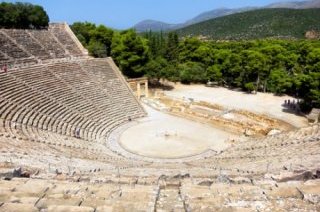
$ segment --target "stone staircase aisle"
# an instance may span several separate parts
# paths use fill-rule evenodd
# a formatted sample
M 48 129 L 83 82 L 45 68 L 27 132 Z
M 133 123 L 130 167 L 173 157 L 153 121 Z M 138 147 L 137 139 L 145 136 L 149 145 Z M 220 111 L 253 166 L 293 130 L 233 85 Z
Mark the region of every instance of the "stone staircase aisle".
M 155 207 L 155 211 L 160 212 L 172 212 L 183 212 L 187 211 L 185 207 L 185 204 L 181 196 L 180 188 L 181 184 L 179 180 L 175 180 L 169 179 L 171 180 L 160 180 L 159 184 L 160 184 L 159 194 L 158 195 Z

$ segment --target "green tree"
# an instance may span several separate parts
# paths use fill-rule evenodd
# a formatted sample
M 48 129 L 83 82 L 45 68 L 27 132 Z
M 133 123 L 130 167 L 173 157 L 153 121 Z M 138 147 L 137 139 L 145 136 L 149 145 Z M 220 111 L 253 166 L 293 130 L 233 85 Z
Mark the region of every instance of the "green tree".
M 257 88 L 254 82 L 247 82 L 249 83 L 245 83 L 244 87 L 248 92 L 252 93 L 252 92 L 257 90 Z
M 244 72 L 242 72 L 242 82 L 244 86 L 245 84 L 244 88 L 248 89 L 248 84 L 246 83 L 251 83 L 255 81 L 255 92 L 259 89 L 261 81 L 266 79 L 267 75 L 266 76 L 267 68 L 267 62 L 265 56 L 261 53 L 257 51 L 251 50 L 244 50 L 242 53 L 242 57 Z M 250 88 L 254 87 L 250 84 Z
M 153 58 L 161 57 L 165 57 L 166 55 L 166 48 L 167 42 L 165 37 L 162 31 L 160 32 L 154 32 L 150 31 L 148 32 L 143 34 L 143 37 L 148 40 L 148 44 L 149 48 L 150 58 L 155 59 Z
M 177 66 L 174 65 L 169 63 L 168 66 L 167 66 L 164 68 L 162 74 L 160 75 L 164 77 L 163 78 L 167 79 L 173 82 L 176 82 L 181 81 L 180 77 L 180 73 Z
M 108 56 L 108 54 L 107 49 L 103 43 L 95 40 L 90 40 L 88 45 L 87 47 L 91 56 L 98 58 L 103 58 Z
M 190 61 L 193 61 L 193 52 L 194 52 L 201 46 L 201 42 L 199 39 L 195 38 L 188 38 L 184 40 L 179 47 L 179 62 L 182 63 Z
M 206 82 L 206 71 L 204 67 L 201 63 L 191 62 L 186 62 L 188 63 L 180 64 L 178 67 L 180 74 L 180 78 L 182 83 L 190 84 L 191 82 L 202 83 Z
M 158 58 L 152 59 L 146 64 L 145 69 L 146 76 L 150 79 L 156 79 L 159 83 L 159 81 L 161 78 L 165 78 L 169 75 L 165 72 L 167 71 L 168 63 L 165 59 L 161 57 L 156 57 Z
M 98 43 L 100 44 L 95 44 L 101 46 L 103 50 L 104 51 L 92 53 L 97 57 L 103 57 L 110 56 L 111 54 L 111 47 L 113 35 L 113 30 L 109 29 L 106 27 L 102 25 L 99 25 L 98 27 L 93 30 L 92 30 L 89 32 L 90 36 L 90 42 Z
M 88 45 L 90 41 L 92 36 L 90 33 L 92 31 L 96 29 L 96 25 L 92 23 L 88 22 L 74 22 L 70 27 L 74 33 L 78 38 L 84 46 L 86 46 Z
M 166 47 L 166 53 L 165 58 L 169 61 L 176 61 L 178 58 L 178 53 L 179 39 L 177 33 L 173 32 L 169 32 L 168 35 Z
M 111 53 L 115 61 L 118 65 L 124 74 L 129 77 L 142 77 L 145 73 L 144 65 L 148 62 L 148 50 L 147 41 L 141 37 L 137 35 L 134 30 L 127 30 L 115 35 L 112 41 L 112 51 Z
M 205 65 L 206 68 L 213 64 L 214 64 L 214 59 L 215 57 L 213 49 L 212 49 L 208 43 L 201 43 L 195 50 L 189 53 L 190 55 L 190 60 L 194 61 L 195 62 L 199 62 Z
M 210 66 L 207 70 L 207 77 L 208 81 L 212 81 L 217 82 L 220 84 L 222 84 L 223 76 L 223 74 L 222 74 L 220 65 L 216 65 L 218 64 Z
M 240 55 L 236 53 L 231 53 L 230 58 L 229 56 L 229 61 L 228 68 L 225 64 L 225 70 L 223 74 L 226 84 L 233 87 L 241 87 L 242 79 L 242 74 L 241 74 L 243 70 L 242 65 L 242 60 Z
M 264 47 L 259 51 L 262 53 L 267 57 L 264 58 L 266 58 L 268 66 L 271 69 L 275 69 L 280 68 L 284 66 L 283 61 L 284 63 L 284 59 L 283 55 L 286 54 L 286 51 L 281 45 L 277 44 L 266 44 L 268 45 Z
M 313 107 L 320 107 L 320 79 L 320 72 L 313 72 L 309 74 L 299 74 L 295 76 L 294 81 L 294 85 L 296 89 L 296 95 L 299 97 L 304 99 L 306 107 L 308 108 Z
M 0 5 L 0 28 L 8 28 L 31 29 L 38 29 L 47 28 L 49 23 L 49 18 L 44 8 L 38 5 L 33 5 L 29 3 L 20 3 L 22 2 L 12 3 L 2 2 Z
M 287 92 L 292 86 L 292 79 L 291 79 L 286 71 L 282 69 L 274 69 L 276 70 L 272 70 L 270 76 L 268 80 L 268 87 L 271 92 L 281 95 L 282 94 L 287 93 Z
M 35 28 L 47 28 L 49 23 L 49 18 L 47 14 L 43 8 L 44 7 L 42 7 L 38 5 L 34 5 L 32 8 L 31 6 L 28 17 L 29 22 L 29 26 L 31 26 Z
M 306 58 L 306 70 L 310 72 L 320 72 L 320 48 L 312 48 L 312 49 L 308 54 Z

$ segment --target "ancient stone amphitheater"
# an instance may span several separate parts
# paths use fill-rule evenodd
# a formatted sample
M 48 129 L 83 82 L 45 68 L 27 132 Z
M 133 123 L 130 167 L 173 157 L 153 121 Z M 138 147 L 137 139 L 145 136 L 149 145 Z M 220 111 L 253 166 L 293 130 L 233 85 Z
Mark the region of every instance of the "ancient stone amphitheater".
M 191 157 L 171 159 L 149 158 L 135 155 L 124 150 L 117 144 L 116 135 L 124 127 L 147 115 L 111 58 L 99 59 L 88 57 L 87 53 L 66 24 L 51 24 L 48 30 L 0 30 L 0 67 L 8 66 L 0 74 L 0 166 L 0 211 L 157 211 L 320 211 L 320 132 L 318 124 L 288 132 L 262 138 L 235 142 L 225 151 L 217 152 L 213 151 Z

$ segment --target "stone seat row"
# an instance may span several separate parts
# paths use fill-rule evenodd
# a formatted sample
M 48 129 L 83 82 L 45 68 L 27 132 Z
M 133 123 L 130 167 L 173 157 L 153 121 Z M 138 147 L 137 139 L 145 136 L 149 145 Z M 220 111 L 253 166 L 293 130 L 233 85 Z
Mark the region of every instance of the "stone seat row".
M 49 59 L 51 58 L 49 53 L 44 49 L 40 43 L 39 43 L 28 34 L 27 31 L 23 30 L 2 30 L 2 34 L 3 33 L 12 38 L 16 43 L 24 48 L 31 54 L 37 57 L 42 60 Z
M 189 162 L 190 165 L 204 168 L 206 167 L 221 168 L 225 169 L 229 168 L 233 170 L 243 170 L 243 169 L 249 173 L 256 174 L 262 176 L 267 173 L 277 173 L 284 169 L 299 170 L 315 170 L 318 168 L 315 162 L 320 160 L 320 137 L 319 124 L 298 130 L 294 134 L 304 135 L 297 140 L 291 141 L 281 139 L 282 137 L 286 137 L 286 133 L 272 138 L 266 137 L 267 141 L 261 140 L 258 142 L 252 139 L 247 143 L 251 145 L 249 147 L 242 148 L 243 142 L 236 143 L 228 149 L 218 154 L 196 161 Z M 291 134 L 294 132 L 290 132 L 287 134 Z
M 65 24 L 56 24 L 56 27 L 52 27 L 52 23 L 47 30 L 32 30 L 10 29 L 0 29 L 0 53 L 5 55 L 9 59 L 4 60 L 0 59 L 0 65 L 16 65 L 28 62 L 23 60 L 30 58 L 33 62 L 38 63 L 38 61 L 44 61 L 57 58 L 78 57 L 85 57 L 86 55 L 83 48 L 79 42 L 75 37 L 68 26 Z
M 304 211 L 315 211 L 319 210 L 319 198 L 320 193 L 319 180 L 312 180 L 305 182 L 277 183 L 266 180 L 262 180 L 258 181 L 255 181 L 255 184 L 236 184 L 214 183 L 210 186 L 202 186 L 190 184 L 182 184 L 181 189 L 182 198 L 185 200 L 186 207 L 191 211 L 215 211 L 232 210 L 230 209 L 245 211 L 289 211 L 293 210 Z
M 86 170 L 105 170 L 109 172 L 117 167 L 140 166 L 144 163 L 130 161 L 116 154 L 109 150 L 103 145 L 92 142 L 88 142 L 78 139 L 72 137 L 62 136 L 58 134 L 50 133 L 36 128 L 24 127 L 17 129 L 7 130 L 6 126 L 1 128 L 6 130 L 0 131 L 1 149 L 2 153 L 1 160 L 5 159 L 23 166 L 29 166 L 43 170 L 42 172 L 46 173 L 47 164 L 50 164 L 60 170 L 68 170 L 66 166 L 73 169 L 82 172 Z
M 70 83 L 66 82 L 61 85 L 64 79 L 54 78 L 54 71 L 47 72 L 47 67 L 36 66 L 33 68 L 29 68 L 25 70 L 13 71 L 2 76 L 4 90 L 2 96 L 2 106 L 9 102 L 14 103 L 16 108 L 19 105 L 24 105 L 23 110 L 22 107 L 20 111 L 22 114 L 22 110 L 26 113 L 26 108 L 42 113 L 47 116 L 56 119 L 68 117 L 56 112 L 65 111 L 69 116 L 73 114 L 78 116 L 70 116 L 75 120 L 81 120 L 88 124 L 83 126 L 76 122 L 69 124 L 70 119 L 63 119 L 67 124 L 75 126 L 67 131 L 70 136 L 74 131 L 76 126 L 85 129 L 89 126 L 93 127 L 103 126 L 105 130 L 101 129 L 98 131 L 105 133 L 114 127 L 127 120 L 130 115 L 134 119 L 137 111 L 132 110 L 133 113 L 125 114 L 118 110 L 118 108 L 109 103 L 113 101 L 113 96 L 107 95 L 104 92 L 96 91 L 96 86 L 86 87 L 87 90 L 94 90 L 94 97 L 91 98 L 82 94 L 77 87 L 73 87 Z M 76 65 L 67 63 L 64 71 L 68 71 L 72 68 L 80 68 Z M 12 117 L 7 117 L 5 112 L 5 107 L 3 107 L 1 112 L 2 118 L 11 120 Z M 13 113 L 13 106 L 6 112 L 10 111 L 10 114 L 17 114 L 15 110 Z M 34 81 L 32 77 L 42 78 L 42 81 Z M 139 104 L 131 104 L 134 108 L 139 109 Z M 48 125 L 40 128 L 49 129 Z M 26 94 L 34 96 L 30 99 Z M 96 98 L 102 101 L 92 101 Z M 96 136 L 91 139 L 95 139 L 98 137 Z M 14 120 L 12 121 L 19 122 L 18 120 Z M 81 72 L 81 68 L 77 70 Z M 111 120 L 119 120 L 115 122 Z M 55 113 L 49 113 L 50 111 Z M 108 123 L 110 126 L 108 129 Z
M 279 183 L 272 180 L 264 179 L 256 180 L 252 182 L 247 182 L 244 178 L 234 183 L 223 182 L 218 178 L 209 180 L 204 178 L 193 178 L 187 177 L 180 179 L 165 178 L 156 180 L 152 180 L 151 184 L 139 184 L 140 178 L 131 184 L 123 184 L 119 181 L 97 182 L 85 182 L 87 181 L 74 182 L 63 180 L 35 179 L 13 179 L 10 181 L 0 181 L 0 211 L 18 211 L 23 209 L 23 211 L 39 211 L 44 209 L 50 211 L 156 211 L 160 210 L 169 211 L 276 211 L 319 211 L 320 195 L 320 180 L 310 180 L 305 182 L 299 181 Z
M 9 210 L 15 209 L 15 211 L 29 209 L 32 211 L 39 211 L 45 209 L 49 211 L 106 211 L 106 209 L 113 211 L 121 211 L 121 209 L 127 211 L 130 209 L 134 211 L 150 211 L 153 207 L 155 199 L 157 186 L 141 186 L 137 185 L 133 187 L 131 186 L 111 184 L 87 184 L 56 181 L 48 181 L 31 179 L 27 181 L 22 181 L 16 180 L 9 182 L 0 181 L 2 191 L 0 201 L 3 203 L 0 210 Z M 22 208 L 27 205 L 29 207 Z

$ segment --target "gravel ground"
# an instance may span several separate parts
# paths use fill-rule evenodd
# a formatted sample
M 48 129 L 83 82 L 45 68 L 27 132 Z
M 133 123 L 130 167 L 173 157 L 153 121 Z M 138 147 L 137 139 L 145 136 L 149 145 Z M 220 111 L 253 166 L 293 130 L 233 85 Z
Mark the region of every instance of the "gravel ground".
M 217 151 L 224 150 L 227 146 L 225 140 L 233 136 L 232 134 L 210 126 L 170 115 L 157 111 L 145 105 L 145 107 L 148 113 L 148 117 L 141 119 L 139 124 L 130 128 L 123 133 L 120 138 L 120 145 L 128 151 L 149 157 L 158 158 L 174 158 L 185 157 L 202 153 L 210 149 Z
M 203 85 L 186 85 L 176 84 L 174 89 L 170 91 L 165 91 L 165 95 L 178 98 L 192 98 L 195 100 L 200 100 L 216 104 L 218 104 L 231 109 L 242 109 L 254 112 L 256 113 L 265 114 L 271 117 L 282 120 L 298 128 L 309 126 L 306 118 L 302 116 L 296 115 L 292 113 L 284 111 L 287 109 L 282 106 L 284 101 L 290 99 L 291 101 L 295 98 L 288 96 L 276 96 L 272 94 L 268 93 L 249 94 L 239 91 L 235 91 L 220 87 L 206 87 Z

